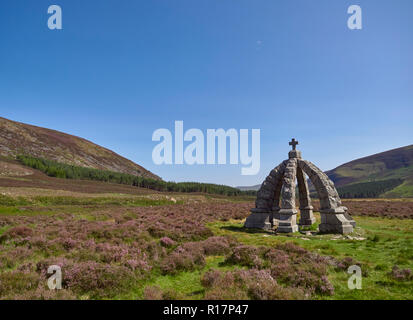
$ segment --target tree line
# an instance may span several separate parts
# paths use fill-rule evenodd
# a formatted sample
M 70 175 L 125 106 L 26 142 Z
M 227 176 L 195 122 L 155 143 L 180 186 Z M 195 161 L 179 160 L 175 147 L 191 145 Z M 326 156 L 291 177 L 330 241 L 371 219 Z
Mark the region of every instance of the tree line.
M 255 195 L 257 191 L 243 191 L 229 186 L 205 183 L 191 182 L 168 182 L 161 180 L 157 180 L 149 178 L 136 176 L 131 174 L 122 173 L 105 170 L 76 166 L 62 163 L 56 161 L 25 155 L 18 155 L 17 158 L 23 165 L 36 169 L 52 177 L 67 179 L 79 179 L 100 181 L 128 185 L 160 191 L 179 192 L 189 193 L 196 192 L 224 195 L 228 196 L 249 195 Z
M 337 188 L 338 193 L 341 198 L 377 198 L 382 194 L 388 191 L 393 189 L 402 183 L 403 183 L 403 179 L 387 179 L 389 180 L 367 182 L 354 184 L 341 187 Z

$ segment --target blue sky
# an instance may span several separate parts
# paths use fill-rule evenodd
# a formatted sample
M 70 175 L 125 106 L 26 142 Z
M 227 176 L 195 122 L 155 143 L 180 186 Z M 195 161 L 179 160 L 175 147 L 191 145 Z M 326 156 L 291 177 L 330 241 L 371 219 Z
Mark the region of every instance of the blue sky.
M 326 171 L 350 160 L 412 143 L 413 127 L 413 0 L 382 1 L 300 0 L 156 0 L 146 1 L 14 0 L 0 3 L 0 116 L 62 131 L 83 137 L 108 148 L 140 164 L 167 180 L 212 182 L 233 185 L 250 185 L 260 183 L 272 168 L 287 157 L 289 139 L 298 138 L 303 156 Z M 159 128 L 173 129 L 175 120 L 184 120 L 184 129 L 199 128 L 205 132 L 209 128 L 261 129 L 261 170 L 257 176 L 241 176 L 241 165 L 191 166 L 185 165 L 157 166 L 152 161 L 152 150 L 156 143 L 151 140 L 153 131 Z M 50 31 L 47 27 L 47 7 L 52 4 L 61 5 L 63 12 L 63 30 Z M 347 29 L 347 8 L 354 3 L 360 5 L 363 11 L 363 30 Z

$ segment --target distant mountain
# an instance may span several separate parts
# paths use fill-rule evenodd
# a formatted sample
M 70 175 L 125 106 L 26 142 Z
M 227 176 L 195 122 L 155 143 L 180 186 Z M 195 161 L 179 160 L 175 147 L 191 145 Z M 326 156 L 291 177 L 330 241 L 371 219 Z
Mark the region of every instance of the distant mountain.
M 119 155 L 112 151 L 97 145 L 85 139 L 57 131 L 13 121 L 0 117 L 0 156 L 14 158 L 17 154 L 29 155 L 56 161 L 72 165 L 131 174 L 144 177 L 156 179 L 160 179 L 159 177 L 137 164 Z
M 355 160 L 344 164 L 332 170 L 325 172 L 335 184 L 338 189 L 351 186 L 360 185 L 373 185 L 374 182 L 382 183 L 384 181 L 395 181 L 400 180 L 400 184 L 380 195 L 383 197 L 413 197 L 413 145 L 402 147 Z
M 260 185 L 248 186 L 239 186 L 235 188 L 237 188 L 241 190 L 242 191 L 258 191 L 261 185 L 259 184 Z
M 348 162 L 332 170 L 325 172 L 335 184 L 340 194 L 350 197 L 354 195 L 362 197 L 413 197 L 413 145 L 403 147 L 376 154 Z M 258 190 L 261 185 L 256 185 L 249 187 L 237 187 L 242 190 Z

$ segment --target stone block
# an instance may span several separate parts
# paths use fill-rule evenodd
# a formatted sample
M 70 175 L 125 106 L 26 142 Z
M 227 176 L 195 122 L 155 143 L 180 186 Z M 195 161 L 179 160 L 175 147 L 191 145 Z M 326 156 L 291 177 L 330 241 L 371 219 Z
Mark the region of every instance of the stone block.
M 298 230 L 298 226 L 296 221 L 297 215 L 297 210 L 295 209 L 280 209 L 278 213 L 279 217 L 278 221 L 278 225 L 277 232 L 282 233 L 286 233 L 297 232 Z
M 271 230 L 273 226 L 272 221 L 272 213 L 270 212 L 253 212 L 253 210 L 249 216 L 248 216 L 244 225 L 247 228 L 254 228 L 258 229 Z
M 347 219 L 344 214 L 342 207 L 338 208 L 325 210 L 320 210 L 321 218 L 321 224 L 319 225 L 319 229 L 321 233 L 332 233 L 347 234 L 353 232 L 353 226 Z M 336 209 L 336 212 L 331 212 Z
M 291 150 L 288 155 L 289 157 L 289 159 L 296 158 L 301 159 L 301 152 L 298 150 Z
M 310 226 L 316 222 L 316 220 L 313 214 L 313 207 L 311 206 L 306 206 L 308 207 L 300 208 L 300 218 L 299 225 L 302 226 Z

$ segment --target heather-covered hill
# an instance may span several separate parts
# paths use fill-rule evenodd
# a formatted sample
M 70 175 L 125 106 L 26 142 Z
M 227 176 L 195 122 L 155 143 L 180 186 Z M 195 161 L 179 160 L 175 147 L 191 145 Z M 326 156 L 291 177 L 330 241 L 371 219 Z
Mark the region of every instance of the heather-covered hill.
M 346 163 L 332 170 L 326 172 L 338 188 L 346 186 L 347 188 L 351 185 L 367 186 L 376 183 L 383 183 L 383 181 L 393 181 L 400 180 L 400 184 L 380 196 L 391 197 L 413 197 L 413 145 L 403 147 L 376 154 Z
M 14 157 L 19 154 L 24 154 L 56 161 L 72 165 L 87 167 L 124 173 L 155 179 L 160 179 L 159 177 L 137 164 L 119 155 L 112 151 L 79 137 L 53 130 L 35 126 L 13 121 L 0 117 L 0 156 L 7 157 Z
M 401 198 L 413 197 L 413 145 L 407 146 L 372 155 L 343 164 L 332 170 L 326 171 L 326 173 L 335 184 L 341 196 L 345 198 L 362 198 L 389 197 L 403 197 Z M 237 187 L 241 190 L 258 190 L 261 184 L 248 187 Z M 311 191 L 314 192 L 314 189 L 309 181 Z

